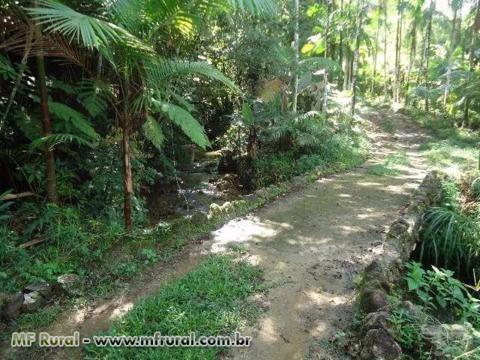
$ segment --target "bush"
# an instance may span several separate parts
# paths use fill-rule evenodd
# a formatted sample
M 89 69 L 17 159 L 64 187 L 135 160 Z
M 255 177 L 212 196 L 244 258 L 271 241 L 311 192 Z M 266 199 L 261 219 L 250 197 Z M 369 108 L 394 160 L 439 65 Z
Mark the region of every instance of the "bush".
M 456 270 L 456 278 L 471 279 L 474 271 L 479 264 L 479 255 L 480 245 L 478 241 L 480 234 L 480 223 L 478 219 L 478 212 L 466 213 L 462 208 L 461 198 L 463 197 L 457 184 L 450 181 L 445 181 L 442 185 L 442 201 L 440 206 L 431 208 L 423 215 L 423 220 L 420 235 L 422 241 L 417 255 L 419 260 L 426 265 L 433 265 Z
M 295 159 L 291 153 L 281 153 L 277 154 L 260 155 L 254 162 L 255 178 L 255 183 L 256 187 L 264 187 L 274 183 L 282 182 L 289 179 L 297 173 L 296 170 Z

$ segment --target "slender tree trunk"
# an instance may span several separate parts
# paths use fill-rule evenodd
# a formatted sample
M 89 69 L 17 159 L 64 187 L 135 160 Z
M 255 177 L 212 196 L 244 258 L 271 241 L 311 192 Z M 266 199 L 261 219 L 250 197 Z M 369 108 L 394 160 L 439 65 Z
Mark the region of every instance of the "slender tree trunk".
M 350 90 L 351 67 L 351 63 L 350 59 L 351 55 L 349 50 L 347 50 L 347 51 L 344 55 L 344 69 L 345 67 L 344 74 L 343 89 L 346 90 Z
M 332 10 L 332 1 L 334 0 L 327 0 L 328 4 L 327 5 L 327 21 L 324 33 L 325 41 L 325 46 L 324 57 L 333 56 L 330 52 L 329 46 L 330 28 L 330 21 Z
M 363 0 L 358 0 L 359 15 L 358 16 L 356 29 L 355 40 L 355 49 L 353 58 L 352 75 L 352 83 L 351 81 L 352 90 L 351 114 L 353 117 L 355 113 L 356 100 L 357 90 L 357 79 L 359 63 L 360 34 L 361 30 L 363 13 Z
M 451 70 L 452 66 L 453 52 L 455 51 L 456 43 L 456 28 L 458 9 L 454 4 L 452 24 L 452 28 L 450 38 L 450 44 L 447 55 L 448 65 L 447 64 L 446 84 L 444 92 L 443 100 L 443 104 L 445 111 L 447 111 L 446 106 L 447 108 L 447 102 L 450 90 L 451 82 L 451 75 L 452 71 Z
M 300 12 L 299 5 L 299 0 L 294 0 L 294 20 L 295 24 L 294 35 L 294 45 L 295 57 L 293 73 L 293 78 L 294 86 L 293 93 L 292 110 L 295 115 L 297 111 L 298 93 L 299 80 L 298 76 L 299 58 L 299 10 Z
M 429 13 L 426 29 L 425 38 L 423 58 L 424 60 L 424 67 L 423 69 L 424 81 L 425 86 L 428 90 L 429 82 L 429 76 L 428 74 L 429 70 L 430 48 L 431 33 L 432 27 L 433 14 L 435 10 L 435 4 L 434 0 L 431 0 L 430 4 Z M 429 99 L 427 95 L 425 98 L 425 112 L 429 113 Z
M 381 5 L 381 0 L 379 0 L 378 5 L 378 16 L 377 27 L 375 35 L 375 44 L 373 58 L 373 71 L 371 87 L 371 91 L 372 95 L 374 94 L 377 69 L 378 46 L 379 42 L 379 37 L 381 22 L 380 18 L 380 14 L 382 3 Z
M 406 81 L 406 93 L 405 102 L 408 106 L 409 101 L 409 97 L 410 81 L 411 75 L 415 62 L 416 53 L 417 39 L 417 33 L 416 35 L 417 27 L 417 23 L 415 19 L 413 19 L 412 31 L 412 35 L 410 49 L 409 67 L 408 69 Z
M 384 96 L 386 102 L 388 98 L 388 91 L 387 70 L 387 36 L 388 26 L 387 11 L 388 13 L 387 4 L 387 0 L 383 0 L 384 21 L 384 55 L 384 62 L 383 66 L 384 74 Z
M 343 67 L 343 31 L 340 31 L 339 46 L 339 59 L 338 63 L 340 64 L 340 67 Z M 343 80 L 344 80 L 340 75 L 338 85 L 341 89 L 342 90 L 344 89 L 343 84 Z M 340 5 L 340 10 L 343 17 L 344 4 L 344 0 L 341 0 Z
M 474 60 L 475 56 L 474 55 L 474 51 L 477 47 L 478 40 L 478 36 L 480 31 L 480 0 L 477 0 L 476 5 L 476 12 L 471 29 L 472 31 L 471 36 L 471 40 L 469 54 L 469 70 L 472 75 L 475 69 Z M 463 122 L 462 126 L 469 126 L 469 110 L 470 102 L 468 99 L 465 103 L 464 113 L 463 118 Z
M 41 52 L 36 56 L 38 83 L 40 98 L 40 106 L 42 121 L 43 133 L 44 137 L 52 136 L 52 128 L 50 115 L 48 105 L 48 93 L 46 83 L 46 74 L 44 56 Z M 51 203 L 58 203 L 58 197 L 56 187 L 56 175 L 54 151 L 50 146 L 50 142 L 48 140 L 44 145 L 43 151 L 46 170 L 46 179 L 47 201 Z M 37 41 L 40 41 L 42 34 L 40 25 L 36 24 L 36 37 Z
M 25 48 L 24 53 L 22 59 L 20 63 L 19 69 L 15 83 L 13 88 L 10 94 L 4 114 L 0 123 L 0 130 L 2 129 L 10 110 L 17 92 L 19 88 L 24 75 L 25 70 L 27 66 L 27 61 L 31 51 L 32 45 L 33 35 L 33 31 L 29 31 L 27 35 Z M 1 88 L 0 91 L 1 94 Z
M 395 57 L 395 72 L 394 95 L 394 101 L 399 103 L 400 99 L 400 90 L 401 56 L 402 27 L 403 17 L 402 3 L 401 5 L 402 0 L 399 0 L 397 4 L 398 7 L 397 12 L 397 25 L 396 34 Z
M 130 146 L 130 130 L 129 107 L 129 87 L 128 80 L 125 76 L 123 83 L 123 87 L 122 91 L 123 95 L 123 109 L 122 113 L 123 117 L 122 122 L 122 136 L 123 166 L 124 175 L 123 173 L 124 196 L 124 225 L 127 232 L 131 232 L 133 228 L 132 221 L 132 208 L 131 201 L 132 203 L 133 185 L 131 161 Z

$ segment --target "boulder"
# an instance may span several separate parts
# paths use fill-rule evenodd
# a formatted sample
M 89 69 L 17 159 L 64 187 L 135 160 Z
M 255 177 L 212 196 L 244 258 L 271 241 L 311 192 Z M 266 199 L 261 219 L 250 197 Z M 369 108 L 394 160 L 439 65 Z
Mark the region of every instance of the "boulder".
M 385 308 L 388 306 L 387 296 L 384 290 L 379 284 L 375 285 L 376 284 L 369 284 L 370 286 L 363 287 L 360 297 L 360 306 L 363 311 L 367 313 L 375 312 L 380 309 Z
M 367 315 L 364 320 L 362 328 L 365 333 L 372 329 L 383 329 L 388 330 L 388 322 L 389 312 L 385 310 L 380 310 L 375 312 L 374 312 L 367 314 Z
M 65 274 L 58 276 L 57 281 L 57 282 L 62 289 L 66 292 L 70 294 L 75 294 L 79 293 L 81 284 L 79 275 L 74 274 Z
M 35 311 L 46 305 L 47 302 L 44 296 L 38 291 L 31 291 L 33 292 L 25 293 L 24 296 L 24 300 L 21 308 L 22 312 L 25 312 L 30 313 Z
M 48 283 L 47 282 L 42 280 L 42 281 L 35 283 L 30 284 L 24 287 L 23 292 L 25 294 L 34 292 L 38 292 L 40 294 L 45 298 L 48 299 L 51 297 L 52 293 L 52 286 Z
M 360 355 L 360 358 L 364 360 L 397 360 L 401 358 L 402 351 L 401 348 L 394 340 L 385 329 L 370 329 L 367 333 L 362 342 L 362 347 Z
M 398 279 L 394 275 L 388 268 L 386 264 L 380 259 L 376 259 L 367 266 L 364 271 L 363 278 L 364 283 L 367 284 L 373 282 L 380 285 L 384 289 L 388 291 L 391 287 L 392 283 Z
M 1 311 L 1 317 L 5 320 L 9 321 L 10 320 L 15 320 L 20 314 L 21 310 L 24 300 L 24 294 L 21 292 L 15 293 L 17 294 L 3 296 L 3 301 L 2 299 L 3 305 Z

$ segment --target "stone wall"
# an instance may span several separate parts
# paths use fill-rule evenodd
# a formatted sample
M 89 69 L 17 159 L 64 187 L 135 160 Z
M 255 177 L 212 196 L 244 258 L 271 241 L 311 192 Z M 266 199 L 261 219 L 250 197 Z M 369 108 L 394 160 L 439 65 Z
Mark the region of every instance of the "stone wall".
M 355 357 L 366 360 L 382 359 L 387 360 L 400 359 L 401 349 L 387 331 L 387 320 L 390 314 L 387 299 L 387 295 L 392 285 L 398 282 L 402 275 L 402 264 L 409 259 L 419 240 L 419 229 L 421 222 L 421 218 L 426 209 L 439 204 L 442 196 L 442 178 L 435 170 L 426 175 L 421 184 L 412 197 L 408 207 L 401 216 L 391 223 L 386 234 L 384 249 L 384 256 L 370 263 L 364 271 L 362 280 L 359 286 L 359 295 L 358 299 L 359 311 L 366 314 L 359 333 L 360 341 Z M 411 306 L 410 302 L 405 302 L 404 306 L 407 312 Z

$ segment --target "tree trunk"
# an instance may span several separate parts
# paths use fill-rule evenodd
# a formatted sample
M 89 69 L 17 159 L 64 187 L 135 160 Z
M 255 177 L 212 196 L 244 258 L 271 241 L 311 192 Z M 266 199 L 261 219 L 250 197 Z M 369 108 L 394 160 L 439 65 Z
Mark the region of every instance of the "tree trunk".
M 340 31 L 339 46 L 339 59 L 338 64 L 339 62 L 340 67 L 343 67 L 343 31 Z M 344 89 L 343 84 L 344 79 L 340 75 L 338 85 L 341 90 L 343 90 Z M 344 4 L 344 0 L 341 0 L 340 5 L 341 16 L 343 16 Z
M 352 69 L 352 80 L 351 84 L 352 88 L 352 96 L 351 111 L 351 115 L 354 116 L 355 112 L 357 88 L 356 87 L 359 63 L 360 34 L 361 30 L 363 13 L 363 0 L 358 0 L 359 15 L 358 15 L 356 31 L 355 38 L 356 43 L 355 46 Z
M 388 26 L 387 11 L 388 13 L 387 4 L 387 0 L 383 0 L 384 21 L 384 55 L 384 65 L 383 63 L 384 71 L 384 96 L 386 102 L 388 98 L 387 66 L 387 34 Z
M 480 29 L 480 0 L 477 0 L 476 7 L 476 14 L 473 21 L 472 28 L 471 41 L 469 53 L 469 70 L 471 74 L 473 74 L 475 65 L 474 64 L 474 49 L 477 48 L 478 36 Z M 465 103 L 463 122 L 462 126 L 469 126 L 469 103 L 468 99 Z
M 450 90 L 451 82 L 451 73 L 453 53 L 455 49 L 456 45 L 456 26 L 458 10 L 457 6 L 453 5 L 454 7 L 453 11 L 452 28 L 450 36 L 450 45 L 447 54 L 447 58 L 448 62 L 447 66 L 446 83 L 443 99 L 443 104 L 445 111 L 447 111 L 446 106 L 447 108 L 447 102 Z
M 398 8 L 397 9 L 397 25 L 396 34 L 395 57 L 395 72 L 394 95 L 394 101 L 399 103 L 400 99 L 400 78 L 401 68 L 400 70 L 401 64 L 401 50 L 402 32 L 403 12 L 402 7 L 401 0 L 399 0 L 397 4 Z
M 416 53 L 417 39 L 417 33 L 416 35 L 417 27 L 417 23 L 414 18 L 413 20 L 412 31 L 412 35 L 410 49 L 409 67 L 408 69 L 406 83 L 406 93 L 405 102 L 408 106 L 409 100 L 409 95 L 410 81 L 411 75 L 415 62 Z
M 372 95 L 374 94 L 375 90 L 375 85 L 377 69 L 378 46 L 379 40 L 380 27 L 381 23 L 380 18 L 381 4 L 381 0 L 379 0 L 378 7 L 378 16 L 377 27 L 375 35 L 375 44 L 373 58 L 373 71 L 371 87 L 371 91 Z
M 52 128 L 50 115 L 48 105 L 48 95 L 46 83 L 46 76 L 44 56 L 41 52 L 36 56 L 38 81 L 40 97 L 40 107 L 42 120 L 43 136 L 47 137 L 52 135 Z M 48 140 L 44 145 L 43 151 L 46 170 L 46 179 L 47 201 L 51 203 L 58 203 L 58 197 L 56 187 L 56 173 L 54 152 Z M 38 24 L 36 27 L 36 36 L 38 42 L 41 38 L 41 29 Z
M 431 34 L 432 26 L 433 14 L 435 10 L 435 4 L 434 0 L 431 0 L 425 36 L 424 49 L 423 60 L 424 58 L 424 68 L 423 70 L 425 87 L 428 89 L 429 82 L 429 78 L 428 71 L 429 71 L 430 47 Z M 425 110 L 428 114 L 429 110 L 429 99 L 426 95 L 425 102 Z
M 294 0 L 294 21 L 295 25 L 294 34 L 294 46 L 295 56 L 293 74 L 293 78 L 294 86 L 293 93 L 292 110 L 295 115 L 297 111 L 298 93 L 299 80 L 298 76 L 299 58 L 299 10 L 300 12 L 299 5 L 299 0 Z
M 480 31 L 480 0 L 477 0 L 476 5 L 476 13 L 474 17 L 473 22 L 471 29 L 472 31 L 471 36 L 471 40 L 469 52 L 469 70 L 472 75 L 475 69 L 474 60 L 475 56 L 474 55 L 474 49 L 477 47 L 478 35 Z M 464 113 L 463 118 L 462 127 L 469 126 L 469 110 L 470 102 L 468 98 L 465 102 Z
M 0 123 L 0 132 L 6 120 L 22 80 L 27 66 L 27 61 L 30 55 L 31 50 L 32 46 L 33 35 L 33 31 L 29 31 L 27 35 L 25 48 L 23 56 L 19 66 L 18 74 L 13 88 L 10 94 L 4 114 Z M 0 93 L 2 92 L 0 88 Z
M 129 103 L 128 96 L 129 90 L 128 79 L 124 78 L 122 93 L 123 91 L 123 110 L 122 133 L 123 167 L 124 175 L 123 173 L 124 196 L 124 224 L 126 231 L 130 233 L 133 229 L 132 220 L 132 205 L 131 205 L 133 190 L 132 169 L 131 164 L 130 143 L 130 132 L 129 109 Z

